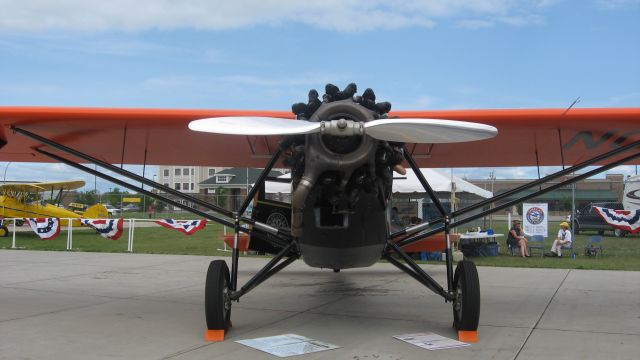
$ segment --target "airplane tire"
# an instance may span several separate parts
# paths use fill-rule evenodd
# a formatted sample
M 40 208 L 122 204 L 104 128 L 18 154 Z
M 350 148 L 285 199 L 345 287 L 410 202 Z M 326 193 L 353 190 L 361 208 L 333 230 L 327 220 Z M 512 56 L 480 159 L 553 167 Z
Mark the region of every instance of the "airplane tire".
M 8 237 L 9 232 L 7 227 L 3 225 L 3 226 L 0 227 L 0 237 Z
M 205 311 L 207 327 L 210 330 L 222 330 L 227 331 L 230 326 L 231 303 L 229 286 L 230 282 L 230 278 L 228 266 L 224 260 L 215 260 L 210 263 L 207 274 L 205 292 Z
M 467 260 L 463 260 L 458 263 L 455 272 L 453 285 L 456 292 L 456 298 L 453 303 L 454 326 L 457 330 L 476 331 L 479 323 L 480 305 L 480 288 L 479 279 L 476 267 L 474 263 Z

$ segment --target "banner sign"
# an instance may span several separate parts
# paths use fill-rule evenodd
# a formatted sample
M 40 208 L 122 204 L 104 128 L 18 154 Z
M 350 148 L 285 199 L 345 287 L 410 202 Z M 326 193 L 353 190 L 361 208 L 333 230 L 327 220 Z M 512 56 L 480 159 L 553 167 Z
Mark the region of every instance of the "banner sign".
M 160 225 L 167 228 L 176 230 L 181 232 L 187 235 L 190 235 L 205 227 L 207 222 L 207 219 L 197 220 L 185 220 L 165 219 L 161 219 L 154 222 Z
M 541 235 L 544 237 L 548 236 L 548 203 L 523 203 L 523 230 L 526 235 Z
M 109 239 L 113 240 L 117 240 L 122 235 L 123 231 L 123 225 L 124 219 L 120 218 L 116 219 L 81 219 L 82 224 L 93 228 L 102 236 Z
M 52 240 L 57 237 L 60 232 L 60 220 L 57 218 L 23 218 L 30 226 L 33 231 L 43 240 Z
M 634 233 L 640 232 L 640 210 L 635 210 L 631 211 L 627 210 L 616 210 L 612 209 L 593 206 L 597 213 L 603 218 L 605 222 L 615 227 L 629 232 Z

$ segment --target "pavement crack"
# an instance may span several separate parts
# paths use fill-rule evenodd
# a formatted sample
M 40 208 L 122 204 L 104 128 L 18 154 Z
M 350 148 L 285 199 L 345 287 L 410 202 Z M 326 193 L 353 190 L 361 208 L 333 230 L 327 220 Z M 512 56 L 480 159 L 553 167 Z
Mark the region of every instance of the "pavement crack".
M 516 360 L 519 356 L 527 343 L 533 332 L 533 331 L 537 329 L 540 322 L 544 315 L 547 311 L 553 301 L 556 297 L 559 290 L 562 286 L 571 272 L 569 268 L 564 277 L 550 298 L 545 307 L 533 326 L 529 328 L 527 335 L 522 344 L 515 355 L 513 359 Z

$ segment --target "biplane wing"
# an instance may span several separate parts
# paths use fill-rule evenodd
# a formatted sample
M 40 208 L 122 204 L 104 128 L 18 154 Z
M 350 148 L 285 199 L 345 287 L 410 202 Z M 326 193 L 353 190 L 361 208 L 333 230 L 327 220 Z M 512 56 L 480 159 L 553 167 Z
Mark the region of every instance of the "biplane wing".
M 0 107 L 0 161 L 47 162 L 52 161 L 34 150 L 45 145 L 11 131 L 12 127 L 23 129 L 110 163 L 140 164 L 261 167 L 277 147 L 278 136 L 247 136 L 241 137 L 195 132 L 188 129 L 189 122 L 200 118 L 246 116 L 293 118 L 293 114 L 287 111 L 211 110 L 129 109 L 26 107 Z M 434 111 L 396 111 L 390 113 L 390 118 L 418 118 L 458 120 L 492 125 L 498 129 L 498 136 L 488 140 L 458 143 L 407 145 L 420 167 L 463 167 L 542 166 L 574 164 L 633 141 L 640 139 L 640 108 L 575 109 L 454 110 Z
M 66 191 L 73 190 L 83 187 L 85 185 L 85 181 L 81 180 L 71 180 L 69 181 L 62 181 L 50 182 L 36 183 L 36 185 L 45 189 L 48 191 L 57 191 L 62 190 Z
M 74 190 L 82 187 L 85 185 L 85 181 L 81 180 L 73 180 L 71 181 L 43 182 L 31 183 L 9 183 L 1 184 L 0 188 L 7 191 L 26 192 L 35 192 L 56 191 L 65 190 L 63 191 Z
M 37 183 L 6 183 L 0 185 L 0 192 L 5 193 L 13 192 L 14 193 L 45 192 L 47 189 L 39 186 Z

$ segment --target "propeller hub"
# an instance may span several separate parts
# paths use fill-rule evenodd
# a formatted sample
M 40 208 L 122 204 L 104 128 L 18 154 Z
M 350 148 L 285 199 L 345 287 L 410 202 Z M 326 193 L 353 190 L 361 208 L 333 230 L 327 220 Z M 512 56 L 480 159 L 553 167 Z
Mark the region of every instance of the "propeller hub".
M 362 123 L 357 121 L 342 118 L 337 120 L 329 120 L 321 122 L 320 131 L 321 135 L 340 136 L 344 137 L 347 136 L 359 136 L 364 135 L 364 128 Z

